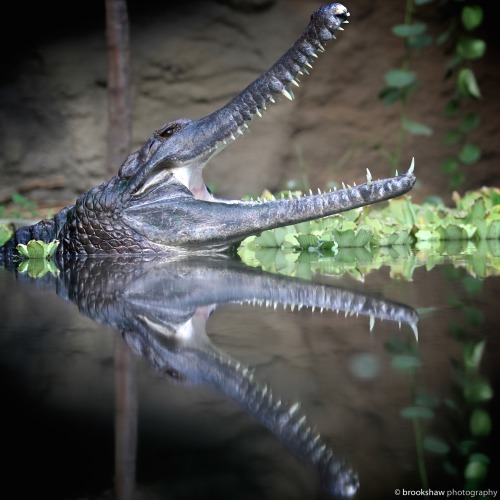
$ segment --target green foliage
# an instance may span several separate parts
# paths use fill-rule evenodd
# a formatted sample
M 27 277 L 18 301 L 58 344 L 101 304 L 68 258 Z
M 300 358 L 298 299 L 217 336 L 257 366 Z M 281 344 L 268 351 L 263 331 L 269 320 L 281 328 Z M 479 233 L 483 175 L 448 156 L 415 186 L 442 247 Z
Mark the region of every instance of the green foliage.
M 453 54 L 445 69 L 448 80 L 454 76 L 455 80 L 455 93 L 445 108 L 445 116 L 459 124 L 446 134 L 443 143 L 446 147 L 454 147 L 455 153 L 442 161 L 440 169 L 449 179 L 451 189 L 456 189 L 465 181 L 467 169 L 481 159 L 481 149 L 469 139 L 470 133 L 480 125 L 480 120 L 476 113 L 470 111 L 463 115 L 459 112 L 465 102 L 481 98 L 481 94 L 472 65 L 475 61 L 483 57 L 487 48 L 484 40 L 474 35 L 474 31 L 481 27 L 484 16 L 483 8 L 472 0 L 461 0 L 458 10 L 454 7 L 458 0 L 445 0 L 438 2 L 431 0 L 405 0 L 405 11 L 404 22 L 393 26 L 391 32 L 403 42 L 403 55 L 400 67 L 390 69 L 384 76 L 386 87 L 380 92 L 379 97 L 385 105 L 400 104 L 400 126 L 397 143 L 393 152 L 380 145 L 380 150 L 389 161 L 393 170 L 400 168 L 400 161 L 408 135 L 429 137 L 433 134 L 432 128 L 409 116 L 412 95 L 421 87 L 417 74 L 411 67 L 413 62 L 423 50 L 435 44 L 444 46 L 446 52 Z M 434 3 L 433 8 L 454 13 L 448 21 L 448 28 L 436 37 L 430 35 L 426 23 L 415 21 L 415 15 L 420 6 Z
M 390 200 L 385 207 L 366 207 L 330 217 L 267 231 L 244 240 L 238 250 L 240 256 L 248 265 L 261 266 L 270 271 L 294 275 L 303 272 L 299 268 L 304 262 L 313 263 L 313 270 L 325 274 L 336 274 L 349 273 L 356 279 L 361 279 L 364 274 L 383 265 L 391 265 L 391 276 L 411 279 L 415 268 L 424 264 L 429 270 L 444 260 L 459 256 L 460 264 L 473 276 L 481 278 L 500 274 L 500 190 L 484 188 L 461 196 L 454 194 L 455 209 L 432 203 L 415 204 L 407 197 Z M 308 277 L 312 272 L 309 268 L 302 277 Z M 476 286 L 471 282 L 470 287 Z
M 16 247 L 21 257 L 28 259 L 34 259 L 32 260 L 41 259 L 48 260 L 53 255 L 59 244 L 59 240 L 55 240 L 49 243 L 46 243 L 40 240 L 30 240 L 27 245 L 22 244 L 18 244 Z
M 418 80 L 416 72 L 410 69 L 413 59 L 423 50 L 433 44 L 433 37 L 429 34 L 427 25 L 422 22 L 417 22 L 413 19 L 416 6 L 431 2 L 424 0 L 406 0 L 404 23 L 393 26 L 392 33 L 403 41 L 404 50 L 401 67 L 390 69 L 384 76 L 386 87 L 380 92 L 379 97 L 385 105 L 400 104 L 400 126 L 397 143 L 393 152 L 381 147 L 383 154 L 389 161 L 393 170 L 400 168 L 400 162 L 408 134 L 419 136 L 429 136 L 433 134 L 432 128 L 425 124 L 410 117 L 410 103 L 411 97 L 418 87 Z
M 480 125 L 479 116 L 474 112 L 460 113 L 460 109 L 469 101 L 479 99 L 481 94 L 476 77 L 471 65 L 474 61 L 483 57 L 486 51 L 486 44 L 484 40 L 473 36 L 472 32 L 480 27 L 483 21 L 484 14 L 481 6 L 469 1 L 464 1 L 459 10 L 459 19 L 450 19 L 450 28 L 442 35 L 441 40 L 449 45 L 448 49 L 454 54 L 448 65 L 448 77 L 455 75 L 455 94 L 446 106 L 445 115 L 460 124 L 444 137 L 444 144 L 454 148 L 455 154 L 442 161 L 440 170 L 450 178 L 450 188 L 455 189 L 465 181 L 467 169 L 478 162 L 481 157 L 481 149 L 475 144 L 470 142 L 469 134 Z M 446 0 L 449 4 L 451 0 Z
M 10 227 L 6 224 L 0 224 L 0 246 L 4 244 L 5 242 L 9 240 L 13 233 Z
M 51 259 L 59 244 L 59 241 L 55 240 L 49 243 L 46 243 L 40 240 L 30 240 L 27 245 L 21 244 L 16 245 L 16 249 L 23 260 L 19 263 L 18 270 L 19 272 L 23 273 L 27 272 L 30 277 L 36 278 L 44 276 L 48 272 L 56 275 L 58 271 L 57 267 Z

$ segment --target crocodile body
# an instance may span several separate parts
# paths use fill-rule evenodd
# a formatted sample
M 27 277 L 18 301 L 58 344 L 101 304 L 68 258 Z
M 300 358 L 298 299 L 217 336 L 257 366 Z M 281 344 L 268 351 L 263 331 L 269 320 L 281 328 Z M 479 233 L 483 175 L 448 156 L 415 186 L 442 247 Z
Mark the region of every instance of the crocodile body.
M 324 51 L 324 46 L 347 21 L 349 13 L 343 5 L 334 3 L 322 6 L 313 13 L 306 29 L 289 50 L 269 69 L 224 106 L 206 117 L 196 120 L 180 119 L 166 124 L 154 133 L 141 148 L 126 159 L 116 176 L 79 197 L 74 205 L 63 209 L 56 217 L 19 229 L 4 246 L 4 253 L 11 254 L 17 244 L 39 239 L 48 242 L 56 239 L 61 242 L 57 251 L 61 254 L 120 254 L 161 253 L 172 254 L 221 252 L 248 236 L 270 229 L 326 216 L 396 197 L 411 189 L 415 181 L 412 168 L 405 174 L 373 182 L 368 171 L 366 183 L 332 192 L 267 201 L 242 201 L 217 199 L 210 194 L 203 180 L 202 171 L 207 162 L 245 131 L 252 120 L 263 113 L 279 97 L 294 98 L 292 88 L 299 85 L 299 77 L 308 72 L 318 53 Z

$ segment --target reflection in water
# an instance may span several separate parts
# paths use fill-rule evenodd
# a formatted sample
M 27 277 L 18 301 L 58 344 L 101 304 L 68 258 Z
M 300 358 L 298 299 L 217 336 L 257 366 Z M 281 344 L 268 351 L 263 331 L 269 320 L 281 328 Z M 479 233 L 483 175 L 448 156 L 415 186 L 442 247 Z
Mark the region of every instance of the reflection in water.
M 170 262 L 160 261 L 133 263 L 128 260 L 97 260 L 78 261 L 62 275 L 68 298 L 78 303 L 80 311 L 96 320 L 121 330 L 126 341 L 135 351 L 143 356 L 159 371 L 178 378 L 211 385 L 242 406 L 299 456 L 317 470 L 325 487 L 335 495 L 352 496 L 358 489 L 357 475 L 333 452 L 299 410 L 299 404 L 286 404 L 273 394 L 269 387 L 258 382 L 250 370 L 215 347 L 206 334 L 206 321 L 217 305 L 222 303 L 251 301 L 323 308 L 367 315 L 371 318 L 390 319 L 416 325 L 417 317 L 413 310 L 405 306 L 343 289 L 297 281 L 262 273 L 229 260 L 179 261 Z
M 413 309 L 404 305 L 341 288 L 297 280 L 262 272 L 229 259 L 210 259 L 169 261 L 164 259 L 143 260 L 132 258 L 100 259 L 86 258 L 63 264 L 57 282 L 58 294 L 78 305 L 80 312 L 98 322 L 119 330 L 132 350 L 145 358 L 161 373 L 182 380 L 209 385 L 237 403 L 269 429 L 300 458 L 316 470 L 324 487 L 334 495 L 353 496 L 359 488 L 358 476 L 344 460 L 336 455 L 301 411 L 299 403 L 284 403 L 269 386 L 256 380 L 252 370 L 216 347 L 206 334 L 206 322 L 218 304 L 252 302 L 275 307 L 279 304 L 300 307 L 304 306 L 369 316 L 372 324 L 375 318 L 409 324 L 416 334 L 417 314 Z M 123 436 L 117 435 L 117 442 L 122 444 L 117 461 L 117 491 L 122 490 L 121 498 L 130 497 L 133 486 L 124 484 L 133 476 L 133 458 L 128 455 L 135 450 L 135 403 L 133 399 L 131 405 L 124 405 L 130 413 L 130 421 L 125 415 L 117 429 L 123 429 Z M 122 379 L 125 383 L 129 375 L 127 367 Z M 48 275 L 45 281 L 56 280 Z M 122 394 L 130 396 L 130 389 Z

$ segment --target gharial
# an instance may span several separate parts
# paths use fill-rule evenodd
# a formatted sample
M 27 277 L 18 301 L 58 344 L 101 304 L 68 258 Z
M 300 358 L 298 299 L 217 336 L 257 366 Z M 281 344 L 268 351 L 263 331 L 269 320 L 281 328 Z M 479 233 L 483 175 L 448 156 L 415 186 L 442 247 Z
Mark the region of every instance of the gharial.
M 180 119 L 166 124 L 154 133 L 140 149 L 130 155 L 121 166 L 117 175 L 79 197 L 75 205 L 66 207 L 52 219 L 44 220 L 32 226 L 19 228 L 3 248 L 4 255 L 11 255 L 17 244 L 36 239 L 48 242 L 56 239 L 60 241 L 57 253 L 66 254 L 205 253 L 224 250 L 248 236 L 270 229 L 326 216 L 398 196 L 410 190 L 416 181 L 412 165 L 407 173 L 374 182 L 368 170 L 366 183 L 330 192 L 266 201 L 242 201 L 217 199 L 209 193 L 203 180 L 202 172 L 207 162 L 245 131 L 249 123 L 280 95 L 293 100 L 292 86 L 298 86 L 298 76 L 307 73 L 318 52 L 323 52 L 325 43 L 335 38 L 334 33 L 348 22 L 349 12 L 339 2 L 321 6 L 314 12 L 306 29 L 293 45 L 269 70 L 259 77 L 223 107 L 209 115 L 197 120 Z

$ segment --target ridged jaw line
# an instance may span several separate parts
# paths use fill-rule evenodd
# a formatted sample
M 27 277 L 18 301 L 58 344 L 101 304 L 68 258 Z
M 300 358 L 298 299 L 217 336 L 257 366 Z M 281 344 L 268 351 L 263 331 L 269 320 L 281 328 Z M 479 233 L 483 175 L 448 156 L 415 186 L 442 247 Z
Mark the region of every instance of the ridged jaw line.
M 198 199 L 211 200 L 203 182 L 202 171 L 208 161 L 245 133 L 254 117 L 262 117 L 269 105 L 284 97 L 290 100 L 294 99 L 293 87 L 300 87 L 300 77 L 308 74 L 320 52 L 324 52 L 326 43 L 335 38 L 334 32 L 343 29 L 341 25 L 348 22 L 349 13 L 343 5 L 335 3 L 320 7 L 313 13 L 306 29 L 289 50 L 266 72 L 249 85 L 226 105 L 209 115 L 198 120 L 178 120 L 164 126 L 161 131 L 170 128 L 174 132 L 167 136 L 155 133 L 163 143 L 131 179 L 130 189 L 134 194 L 141 195 L 153 185 L 166 180 L 166 169 Z

